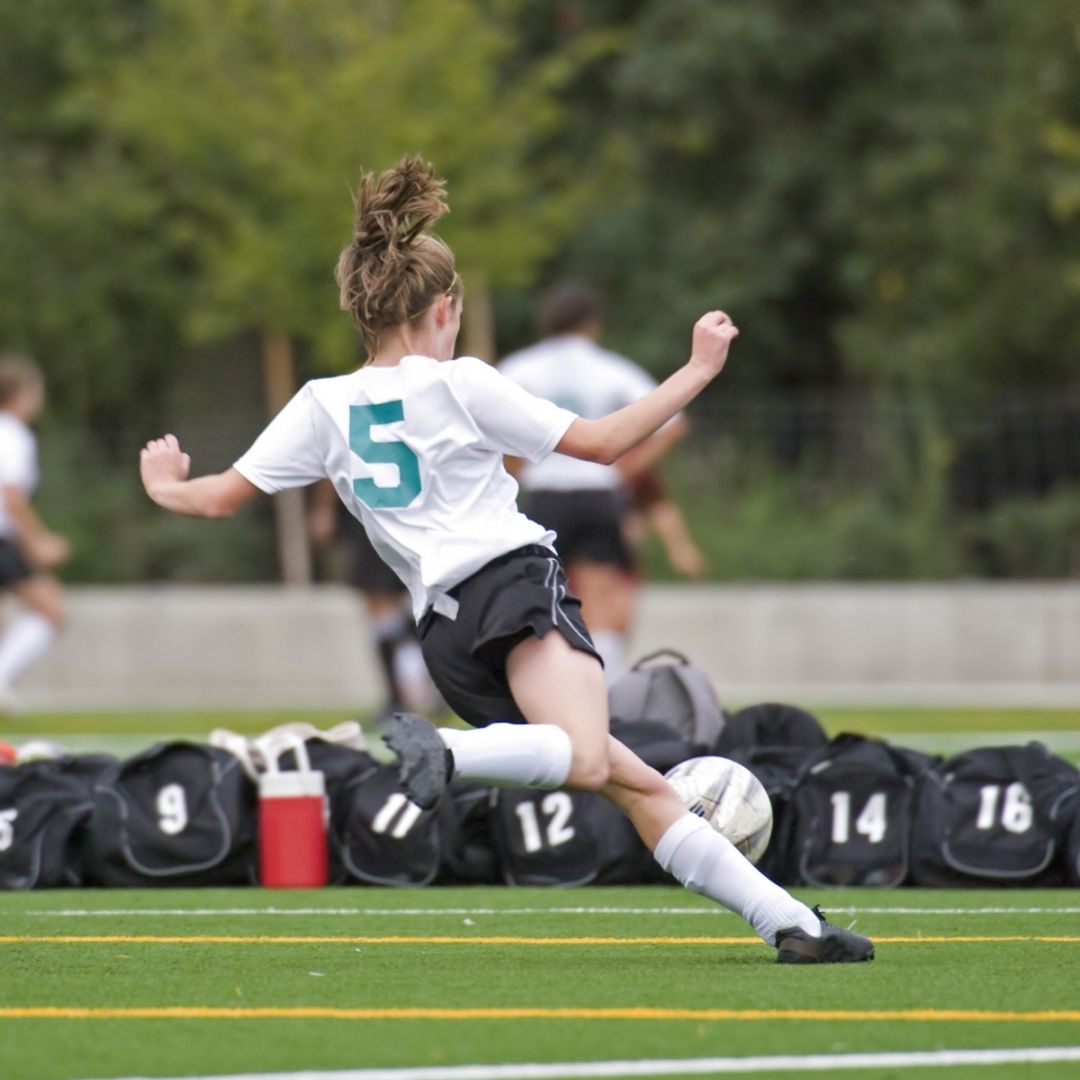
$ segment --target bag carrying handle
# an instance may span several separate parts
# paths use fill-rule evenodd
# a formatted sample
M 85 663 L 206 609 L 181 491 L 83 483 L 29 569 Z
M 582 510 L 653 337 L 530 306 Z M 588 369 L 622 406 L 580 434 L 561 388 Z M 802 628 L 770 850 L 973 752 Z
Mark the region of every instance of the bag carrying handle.
M 257 756 L 261 758 L 266 767 L 267 774 L 280 774 L 280 758 L 285 752 L 293 750 L 296 760 L 296 772 L 308 773 L 312 771 L 305 739 L 300 733 L 274 730 L 254 740 L 253 747 Z
M 259 774 L 258 766 L 253 758 L 249 741 L 245 735 L 223 728 L 217 728 L 212 731 L 208 739 L 209 745 L 225 750 L 234 756 L 239 762 L 244 771 L 252 781 L 257 781 Z
M 307 722 L 292 722 L 276 726 L 265 733 L 261 738 L 265 739 L 294 736 L 303 740 L 316 739 L 336 745 L 341 745 L 359 751 L 367 750 L 366 743 L 361 726 L 357 721 L 346 721 L 324 731 Z
M 280 725 L 253 739 L 225 728 L 213 729 L 209 738 L 210 745 L 226 750 L 238 759 L 245 772 L 253 780 L 257 781 L 261 772 L 268 770 L 277 772 L 276 758 L 286 750 L 296 748 L 298 768 L 303 755 L 305 771 L 311 769 L 305 740 L 313 738 L 359 751 L 367 750 L 361 725 L 355 721 L 345 721 L 325 731 L 320 730 L 307 722 L 296 722 Z
M 690 661 L 683 653 L 671 648 L 661 648 L 641 658 L 633 664 L 631 670 L 636 671 L 641 669 L 646 665 L 654 661 L 662 659 L 669 659 L 684 665 L 689 665 Z

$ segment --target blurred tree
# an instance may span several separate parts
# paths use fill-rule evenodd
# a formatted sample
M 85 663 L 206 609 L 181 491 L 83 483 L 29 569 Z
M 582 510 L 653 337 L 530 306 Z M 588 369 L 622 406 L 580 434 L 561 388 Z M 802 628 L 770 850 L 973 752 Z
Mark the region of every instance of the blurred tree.
M 323 363 L 340 368 L 352 364 L 356 347 L 347 320 L 338 313 L 331 268 L 352 224 L 350 198 L 361 165 L 385 168 L 405 152 L 423 152 L 449 180 L 453 214 L 442 227 L 465 272 L 480 271 L 495 283 L 525 281 L 531 268 L 558 243 L 579 195 L 551 158 L 534 156 L 535 147 L 561 119 L 554 92 L 596 41 L 583 41 L 505 79 L 503 62 L 513 44 L 509 26 L 497 13 L 511 5 L 458 0 L 354 3 L 350 0 L 157 0 L 158 26 L 82 98 L 82 106 L 125 142 L 156 189 L 172 201 L 175 229 L 182 229 L 199 255 L 200 289 L 190 313 L 195 337 L 210 339 L 252 328 L 275 328 L 314 344 Z
M 164 202 L 103 133 L 97 116 L 76 116 L 66 107 L 71 93 L 88 77 L 117 58 L 140 36 L 150 0 L 89 0 L 74 6 L 59 0 L 42 0 L 31 5 L 0 0 L 0 210 L 0 344 L 35 354 L 48 373 L 53 404 L 63 414 L 97 430 L 106 438 L 125 421 L 132 402 L 152 403 L 178 339 L 177 320 L 188 282 L 182 250 L 162 237 Z M 146 355 L 159 357 L 159 365 L 146 365 Z
M 800 0 L 718 3 L 713 0 L 566 0 L 553 6 L 534 0 L 521 21 L 533 49 L 540 51 L 610 20 L 625 31 L 618 54 L 601 58 L 573 84 L 568 140 L 586 168 L 607 165 L 607 199 L 570 236 L 549 271 L 586 275 L 608 288 L 618 345 L 658 368 L 681 357 L 688 321 L 704 307 L 722 304 L 732 310 L 745 331 L 725 386 L 913 382 L 942 392 L 1066 378 L 1080 344 L 1080 308 L 1068 283 L 1080 252 L 1080 231 L 1063 210 L 1073 190 L 1061 177 L 1069 123 L 1080 121 L 1077 8 L 1073 0 L 1021 5 L 1002 0 L 913 0 L 903 5 L 818 4 L 810 17 Z
M 304 368 L 347 368 L 357 347 L 338 308 L 330 270 L 350 227 L 349 197 L 360 164 L 381 168 L 407 150 L 427 153 L 450 181 L 453 212 L 442 230 L 457 252 L 470 296 L 464 346 L 483 353 L 491 334 L 490 285 L 502 348 L 523 344 L 535 281 L 571 272 L 602 284 L 610 297 L 612 344 L 662 373 L 683 357 L 691 320 L 707 306 L 726 305 L 744 327 L 737 358 L 701 414 L 731 394 L 816 389 L 890 399 L 905 418 L 877 466 L 884 528 L 914 508 L 928 536 L 942 527 L 949 478 L 1002 440 L 996 428 L 974 438 L 941 427 L 955 399 L 1005 397 L 1015 385 L 1058 387 L 1073 379 L 1080 340 L 1080 91 L 1076 0 L 913 0 L 901 5 L 815 4 L 812 14 L 797 0 L 275 0 L 0 0 L 0 346 L 31 351 L 50 372 L 55 460 L 45 474 L 64 501 L 49 513 L 83 538 L 75 573 L 97 579 L 134 574 L 263 573 L 271 556 L 255 559 L 257 522 L 215 529 L 213 560 L 151 526 L 130 464 L 137 441 L 177 414 L 177 400 L 218 395 L 238 408 L 257 394 L 248 346 L 265 344 L 280 396 L 292 386 L 289 357 L 294 346 Z M 774 437 L 773 466 L 790 467 L 815 440 L 808 421 Z M 204 436 L 217 465 L 236 449 L 210 431 Z
M 927 386 L 948 394 L 971 394 L 1023 384 L 1059 384 L 1075 373 L 1075 357 L 1080 347 L 1080 305 L 1068 281 L 1068 269 L 1080 256 L 1080 222 L 1071 221 L 1058 203 L 1062 168 L 1053 156 L 1052 137 L 1065 119 L 1080 120 L 1080 11 L 1071 0 L 1047 0 L 1034 6 L 991 0 L 982 4 L 922 2 L 894 8 L 879 104 L 881 121 L 852 203 L 853 245 L 842 266 L 853 304 L 839 331 L 849 369 L 884 384 Z
M 331 271 L 352 222 L 349 196 L 361 163 L 383 168 L 408 151 L 423 151 L 449 180 L 453 213 L 444 232 L 458 254 L 465 281 L 521 282 L 538 259 L 550 251 L 565 228 L 576 192 L 532 150 L 560 118 L 552 92 L 572 69 L 574 59 L 564 51 L 502 79 L 512 37 L 497 12 L 469 0 L 356 3 L 347 0 L 158 0 L 155 31 L 81 97 L 86 115 L 97 115 L 134 155 L 153 190 L 171 201 L 171 225 L 195 251 L 200 283 L 190 310 L 189 329 L 205 341 L 255 328 L 263 339 L 269 409 L 276 412 L 294 389 L 291 340 L 299 338 L 313 346 L 321 365 L 342 369 L 354 364 L 356 347 L 348 321 L 338 312 Z M 277 499 L 284 579 L 300 582 L 308 577 L 301 504 L 298 495 Z

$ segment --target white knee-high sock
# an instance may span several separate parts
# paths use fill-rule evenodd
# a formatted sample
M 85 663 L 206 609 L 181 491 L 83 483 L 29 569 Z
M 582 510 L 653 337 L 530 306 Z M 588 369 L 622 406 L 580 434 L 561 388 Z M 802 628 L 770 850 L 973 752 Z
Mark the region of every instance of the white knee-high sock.
M 38 660 L 47 652 L 57 633 L 55 625 L 43 615 L 34 611 L 27 611 L 17 616 L 0 638 L 0 687 L 10 687 L 22 672 Z
M 744 917 L 767 943 L 774 944 L 777 931 L 797 926 L 815 937 L 820 935 L 820 922 L 812 911 L 762 874 L 725 838 L 702 819 L 688 813 L 670 826 L 658 843 L 654 854 L 658 862 L 690 891 L 704 895 Z
M 554 725 L 495 723 L 479 729 L 466 730 L 446 728 L 438 729 L 441 738 L 453 753 L 456 777 L 485 783 L 555 789 L 565 783 L 571 769 L 572 743 L 566 732 Z

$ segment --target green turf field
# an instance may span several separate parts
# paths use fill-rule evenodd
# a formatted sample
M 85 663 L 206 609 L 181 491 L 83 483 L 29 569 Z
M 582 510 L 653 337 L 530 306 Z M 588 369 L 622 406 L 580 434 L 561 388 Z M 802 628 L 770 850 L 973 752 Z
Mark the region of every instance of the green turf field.
M 950 753 L 973 746 L 1040 740 L 1062 756 L 1080 762 L 1080 708 L 994 708 L 864 707 L 848 706 L 813 708 L 830 735 L 844 730 L 888 738 L 897 743 L 936 753 Z M 324 728 L 355 717 L 369 723 L 371 715 L 340 710 L 284 710 L 196 712 L 186 711 L 36 713 L 0 720 L 0 738 L 17 744 L 31 738 L 49 737 L 58 740 L 76 752 L 104 749 L 120 754 L 133 753 L 162 738 L 205 738 L 214 727 L 226 727 L 252 736 L 278 724 L 302 720 Z M 374 737 L 371 749 L 379 754 L 382 745 Z
M 0 1075 L 6 1080 L 70 1080 L 87 1077 L 172 1076 L 492 1063 L 595 1062 L 1018 1048 L 1080 1047 L 1080 898 L 1076 891 L 842 891 L 803 895 L 878 939 L 878 957 L 872 964 L 807 968 L 778 966 L 741 920 L 675 888 L 389 890 L 356 888 L 284 893 L 253 890 L 58 892 L 0 895 Z M 993 1076 L 1043 1078 L 1080 1075 L 1079 1058 L 1071 1062 L 979 1066 Z M 847 1073 L 861 1078 L 928 1074 L 887 1064 Z M 938 1068 L 929 1074 L 970 1078 L 974 1067 Z M 768 1068 L 753 1075 L 791 1075 Z
M 629 1075 L 595 1063 L 681 1059 L 683 1066 L 634 1065 L 633 1075 L 795 1075 L 814 1065 L 817 1075 L 1048 1078 L 1080 1076 L 1080 890 L 798 892 L 878 940 L 878 959 L 866 966 L 800 969 L 777 966 L 740 920 L 678 889 L 436 889 L 406 891 L 354 888 L 291 893 L 241 890 L 0 893 L 0 1080 L 74 1080 L 340 1070 L 372 1080 L 369 1070 L 426 1067 L 434 1073 L 379 1073 L 380 1080 L 446 1080 L 445 1066 L 592 1062 L 575 1070 L 457 1073 L 460 1080 L 525 1080 L 530 1076 Z M 816 709 L 830 733 L 849 729 L 938 752 L 1039 737 L 1063 756 L 1080 762 L 1080 709 L 1034 710 Z M 15 721 L 0 736 L 15 742 L 48 734 L 75 749 L 133 752 L 164 736 L 203 737 L 216 725 L 253 733 L 287 720 L 305 719 L 324 727 L 347 718 L 345 713 L 178 713 L 32 715 Z M 1020 1059 L 956 1065 L 942 1052 L 1020 1051 Z M 932 1066 L 888 1056 L 856 1070 L 843 1055 L 912 1053 L 931 1053 Z M 1071 1046 L 1074 1060 L 1031 1061 L 1034 1047 L 1059 1058 Z M 794 1055 L 781 1071 L 777 1056 Z

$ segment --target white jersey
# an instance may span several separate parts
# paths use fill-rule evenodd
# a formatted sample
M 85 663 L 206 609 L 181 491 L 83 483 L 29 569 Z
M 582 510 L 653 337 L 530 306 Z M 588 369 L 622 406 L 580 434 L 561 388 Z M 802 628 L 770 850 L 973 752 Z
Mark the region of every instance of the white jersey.
M 37 444 L 32 430 L 22 421 L 10 413 L 0 410 L 0 488 L 15 487 L 29 497 L 36 488 L 38 481 Z M 16 539 L 16 529 L 0 493 L 0 538 L 11 540 Z
M 498 367 L 499 371 L 532 394 L 562 406 L 585 418 L 598 419 L 648 394 L 657 384 L 651 376 L 626 358 L 602 348 L 590 339 L 580 335 L 563 335 L 547 339 L 506 357 Z M 616 490 L 622 483 L 617 467 L 554 454 L 542 462 L 526 466 L 521 475 L 522 487 L 528 490 Z
M 539 461 L 551 453 L 575 418 L 574 413 L 531 395 L 478 359 L 469 357 L 442 362 L 412 354 L 393 367 L 367 366 L 349 375 L 315 380 L 305 385 L 234 465 L 238 471 L 263 492 L 274 493 L 329 477 L 346 508 L 363 523 L 374 547 L 408 587 L 417 619 L 431 606 L 452 617 L 455 606 L 445 592 L 498 556 L 531 543 L 553 547 L 554 534 L 518 512 L 516 483 L 503 468 L 503 454 Z

